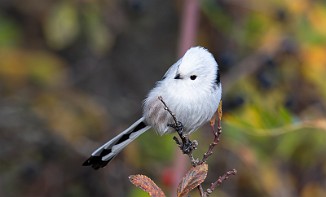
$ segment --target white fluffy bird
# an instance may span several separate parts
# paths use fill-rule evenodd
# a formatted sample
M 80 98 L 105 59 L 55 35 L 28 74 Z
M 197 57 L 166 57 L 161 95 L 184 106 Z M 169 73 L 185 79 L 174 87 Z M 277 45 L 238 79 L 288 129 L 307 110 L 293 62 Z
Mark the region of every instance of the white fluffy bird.
M 188 50 L 181 59 L 171 66 L 162 79 L 156 83 L 155 87 L 150 91 L 147 97 L 144 101 L 143 108 L 143 116 L 128 128 L 96 150 L 92 154 L 83 164 L 85 166 L 91 166 L 95 169 L 103 167 L 115 157 L 119 152 L 140 135 L 151 128 L 155 130 L 161 135 L 176 131 L 172 126 L 174 122 L 173 118 L 165 108 L 164 104 L 157 97 L 161 97 L 168 107 L 173 113 L 178 121 L 182 123 L 183 128 L 182 132 L 186 134 L 191 133 L 209 121 L 214 115 L 217 109 L 221 99 L 222 88 L 220 80 L 220 75 L 218 65 L 213 56 L 209 51 L 202 47 L 193 47 Z

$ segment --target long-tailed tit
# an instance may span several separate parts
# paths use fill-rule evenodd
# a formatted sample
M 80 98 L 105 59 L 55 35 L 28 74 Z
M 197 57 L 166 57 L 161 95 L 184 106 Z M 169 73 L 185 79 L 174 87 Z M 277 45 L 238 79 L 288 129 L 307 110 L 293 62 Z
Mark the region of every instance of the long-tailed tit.
M 209 121 L 214 116 L 220 102 L 222 90 L 218 65 L 213 56 L 209 51 L 201 47 L 194 47 L 189 49 L 181 59 L 171 66 L 161 80 L 157 82 L 155 86 L 149 93 L 143 104 L 143 117 L 138 120 L 128 128 L 96 150 L 92 154 L 83 164 L 85 166 L 91 166 L 95 169 L 103 167 L 115 157 L 119 152 L 140 135 L 151 128 L 155 130 L 161 135 L 176 131 L 170 126 L 174 124 L 173 118 L 165 108 L 163 102 L 157 98 L 161 97 L 178 121 L 182 123 L 183 127 L 183 132 L 188 135 Z

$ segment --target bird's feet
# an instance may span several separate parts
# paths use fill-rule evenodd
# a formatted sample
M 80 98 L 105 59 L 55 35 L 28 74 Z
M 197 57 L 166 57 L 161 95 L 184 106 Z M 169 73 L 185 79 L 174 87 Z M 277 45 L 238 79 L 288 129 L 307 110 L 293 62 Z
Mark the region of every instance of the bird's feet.
M 181 141 L 176 137 L 173 138 L 176 142 L 183 153 L 184 154 L 191 154 L 193 150 L 194 150 L 197 148 L 198 142 L 196 141 L 191 141 L 188 137 L 187 135 L 183 134 L 183 126 L 181 122 L 179 121 L 175 122 L 177 123 L 172 124 L 168 124 L 169 127 L 171 127 L 176 130 L 181 140 Z
M 191 154 L 193 150 L 197 149 L 198 143 L 196 140 L 192 141 L 187 137 L 186 137 L 184 141 L 182 138 L 182 143 L 180 144 L 179 145 L 180 148 L 184 155 L 185 154 Z

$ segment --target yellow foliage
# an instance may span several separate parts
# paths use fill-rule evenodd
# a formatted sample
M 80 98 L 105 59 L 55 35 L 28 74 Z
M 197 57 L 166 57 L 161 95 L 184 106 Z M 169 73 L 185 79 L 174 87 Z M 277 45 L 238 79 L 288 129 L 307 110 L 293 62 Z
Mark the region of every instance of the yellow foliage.
M 99 106 L 86 97 L 80 94 L 71 94 L 68 92 L 55 92 L 57 93 L 49 92 L 45 92 L 40 95 L 35 101 L 34 106 L 35 111 L 48 123 L 50 128 L 64 137 L 67 141 L 71 142 L 75 142 L 82 138 L 82 133 L 94 132 L 95 133 L 101 131 L 106 128 L 105 120 L 106 116 L 105 111 Z
M 76 39 L 79 32 L 79 28 L 78 15 L 77 11 L 76 6 L 72 1 L 61 1 L 60 3 L 56 4 L 52 9 L 50 13 L 44 21 L 44 30 L 45 36 L 49 46 L 55 49 L 61 49 L 69 45 Z
M 303 189 L 302 193 L 301 193 L 300 197 L 322 197 L 326 196 L 326 189 L 323 187 L 315 183 L 308 183 Z
M 23 59 L 27 58 L 26 57 L 21 51 L 10 51 L 2 49 L 0 49 L 0 60 L 1 58 L 0 65 L 0 78 L 1 78 L 3 82 L 1 83 L 6 83 L 6 85 L 14 86 L 18 86 L 24 84 L 27 78 L 28 69 L 26 69 L 26 67 L 23 63 Z
M 319 89 L 325 98 L 326 98 L 326 85 L 325 81 L 326 77 L 326 47 L 324 46 L 318 46 L 310 45 L 305 47 L 304 47 L 301 52 L 302 61 L 303 61 L 302 72 L 307 79 L 315 84 Z
M 305 12 L 306 12 L 306 11 L 309 7 L 309 0 L 296 0 L 294 3 L 293 0 L 287 0 L 285 1 L 281 1 L 284 2 L 291 12 L 295 14 L 295 15 L 299 15 Z
M 282 192 L 291 190 L 292 185 L 289 180 L 288 174 L 286 173 L 281 174 L 281 173 L 277 168 L 277 167 L 270 163 L 268 164 L 264 163 L 264 165 L 259 165 L 259 171 L 260 171 L 259 175 L 261 183 L 263 187 L 270 195 L 271 196 L 279 196 Z
M 0 49 L 0 79 L 5 86 L 10 89 L 13 89 L 24 86 L 28 86 L 31 83 L 47 87 L 55 87 L 62 86 L 66 78 L 65 65 L 61 59 L 57 57 L 52 54 L 40 51 L 36 51 L 16 49 Z
M 308 12 L 308 18 L 311 24 L 315 31 L 321 34 L 326 35 L 326 8 L 316 3 L 312 8 L 312 10 Z
M 276 28 L 272 28 L 268 30 L 270 31 L 266 31 L 264 35 L 262 37 L 261 45 L 261 49 L 265 51 L 263 52 L 269 52 L 274 53 L 276 49 L 277 49 L 282 38 L 282 32 L 280 29 Z

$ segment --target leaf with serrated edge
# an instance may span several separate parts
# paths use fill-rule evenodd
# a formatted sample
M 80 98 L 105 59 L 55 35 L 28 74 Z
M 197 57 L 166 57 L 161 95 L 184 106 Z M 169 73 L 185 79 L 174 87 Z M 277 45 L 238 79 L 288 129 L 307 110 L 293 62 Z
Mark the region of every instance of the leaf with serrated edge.
M 141 189 L 146 192 L 152 197 L 165 197 L 165 195 L 163 192 L 151 179 L 144 175 L 130 175 L 129 178 L 130 182 Z
M 207 175 L 208 167 L 208 165 L 204 163 L 195 167 L 192 167 L 183 178 L 179 185 L 177 189 L 177 196 L 179 197 L 183 197 L 185 196 L 192 190 L 202 183 L 205 179 Z

